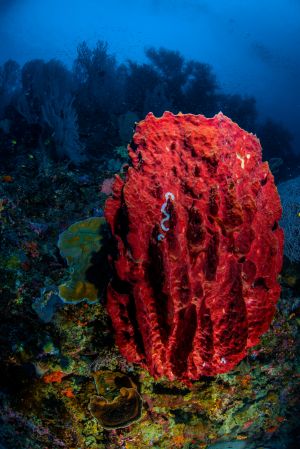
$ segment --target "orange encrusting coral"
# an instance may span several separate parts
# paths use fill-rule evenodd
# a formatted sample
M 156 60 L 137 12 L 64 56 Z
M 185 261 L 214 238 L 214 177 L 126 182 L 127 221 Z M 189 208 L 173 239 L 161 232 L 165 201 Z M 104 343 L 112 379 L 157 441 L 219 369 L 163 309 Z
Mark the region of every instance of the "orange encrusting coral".
M 281 214 L 280 200 L 267 162 L 262 162 L 259 140 L 253 135 L 246 132 L 221 113 L 210 119 L 200 115 L 184 114 L 174 115 L 168 111 L 159 119 L 150 114 L 138 124 L 129 151 L 132 163 L 124 180 L 117 176 L 113 188 L 113 196 L 106 201 L 105 215 L 117 243 L 117 255 L 113 255 L 114 276 L 108 288 L 107 306 L 116 334 L 116 342 L 122 354 L 129 360 L 148 368 L 152 375 L 184 380 L 198 379 L 202 375 L 213 375 L 229 371 L 246 355 L 247 349 L 257 344 L 261 335 L 269 328 L 280 292 L 277 277 L 281 269 L 283 248 L 283 233 L 278 224 Z
M 7 183 L 11 183 L 15 180 L 14 179 L 12 176 L 8 175 L 3 175 L 2 178 L 2 182 Z
M 67 397 L 70 398 L 74 398 L 75 396 L 73 391 L 72 388 L 68 388 L 62 391 L 62 395 Z
M 62 380 L 65 375 L 66 377 L 66 374 L 64 372 L 60 371 L 53 371 L 53 372 L 46 374 L 43 377 L 44 382 L 47 383 L 53 383 L 58 382 L 56 383 L 61 383 Z

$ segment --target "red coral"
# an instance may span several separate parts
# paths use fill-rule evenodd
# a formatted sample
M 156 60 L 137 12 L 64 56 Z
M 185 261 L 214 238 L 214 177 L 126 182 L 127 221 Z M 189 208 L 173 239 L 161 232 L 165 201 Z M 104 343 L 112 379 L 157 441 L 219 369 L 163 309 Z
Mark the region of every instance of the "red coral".
M 267 162 L 262 162 L 260 144 L 255 136 L 244 131 L 221 113 L 210 119 L 200 116 L 166 113 L 159 119 L 150 114 L 138 124 L 129 151 L 132 162 L 124 182 L 118 175 L 113 187 L 113 196 L 106 201 L 105 214 L 117 243 L 118 251 L 113 261 L 114 275 L 108 289 L 107 307 L 116 333 L 116 342 L 121 352 L 129 361 L 138 363 L 147 368 L 154 377 L 165 375 L 170 379 L 195 380 L 202 375 L 213 375 L 229 371 L 246 355 L 247 348 L 257 344 L 261 335 L 267 330 L 271 322 L 280 290 L 277 278 L 282 265 L 283 233 L 278 224 L 281 214 L 280 200 Z

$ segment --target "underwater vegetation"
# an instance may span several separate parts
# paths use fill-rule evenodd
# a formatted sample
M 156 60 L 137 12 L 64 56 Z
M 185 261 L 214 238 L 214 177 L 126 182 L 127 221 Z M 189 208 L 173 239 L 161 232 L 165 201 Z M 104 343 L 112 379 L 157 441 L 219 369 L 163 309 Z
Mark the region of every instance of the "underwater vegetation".
M 93 49 L 81 43 L 72 71 L 58 61 L 30 61 L 21 68 L 11 60 L 1 67 L 0 180 L 0 304 L 1 310 L 0 445 L 7 449 L 115 449 L 119 448 L 238 449 L 290 449 L 297 447 L 299 431 L 299 379 L 300 271 L 298 255 L 294 259 L 286 245 L 281 275 L 282 241 L 281 230 L 297 229 L 299 214 L 297 198 L 282 186 L 297 167 L 298 159 L 289 155 L 290 136 L 274 123 L 259 123 L 253 99 L 222 94 L 210 67 L 195 61 L 186 61 L 177 51 L 147 49 L 148 63 L 119 65 L 102 42 Z M 272 158 L 276 179 L 282 180 L 280 191 L 284 214 L 279 226 L 280 206 L 272 174 L 262 160 L 258 140 L 221 114 L 211 119 L 190 115 L 201 113 L 212 116 L 221 109 L 248 131 L 262 130 L 263 159 Z M 211 370 L 198 372 L 192 361 L 201 345 L 210 349 L 200 354 Z M 206 291 L 218 292 L 216 299 L 197 312 L 197 298 Z M 167 108 L 170 112 L 157 119 L 151 114 L 136 126 L 136 134 L 128 149 L 134 125 L 150 110 L 159 117 Z M 149 308 L 158 297 L 161 310 L 142 310 L 141 291 Z M 160 346 L 170 333 L 174 322 L 176 330 L 167 350 Z M 251 323 L 246 320 L 243 301 L 254 308 Z M 177 136 L 176 150 L 171 145 L 170 132 Z M 294 178 L 292 191 L 298 191 L 299 178 Z M 203 340 L 193 346 L 191 335 Z M 170 300 L 171 293 L 177 301 L 175 308 Z M 295 248 L 300 235 L 294 232 Z M 231 364 L 228 371 L 221 359 Z M 239 144 L 239 153 L 231 152 Z

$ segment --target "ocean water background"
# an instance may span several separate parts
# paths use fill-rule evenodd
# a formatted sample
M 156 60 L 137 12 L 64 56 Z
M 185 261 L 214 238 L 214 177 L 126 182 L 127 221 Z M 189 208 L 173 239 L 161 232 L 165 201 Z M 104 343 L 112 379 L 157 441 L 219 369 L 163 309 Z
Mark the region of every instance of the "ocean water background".
M 193 59 L 211 65 L 221 87 L 226 93 L 243 95 L 255 97 L 258 110 L 263 119 L 269 117 L 284 124 L 294 137 L 293 150 L 299 151 L 299 138 L 300 92 L 299 83 L 300 67 L 298 50 L 300 43 L 299 23 L 300 11 L 300 4 L 298 0 L 255 1 L 247 2 L 235 0 L 209 2 L 204 0 L 156 0 L 100 1 L 62 1 L 14 0 L 8 1 L 2 0 L 0 7 L 0 63 L 11 58 L 22 64 L 31 59 L 41 58 L 45 60 L 56 58 L 71 66 L 76 55 L 76 46 L 84 40 L 92 48 L 98 40 L 108 41 L 110 51 L 115 55 L 120 63 L 132 58 L 138 62 L 145 62 L 144 49 L 150 47 L 162 47 L 180 52 L 186 59 Z

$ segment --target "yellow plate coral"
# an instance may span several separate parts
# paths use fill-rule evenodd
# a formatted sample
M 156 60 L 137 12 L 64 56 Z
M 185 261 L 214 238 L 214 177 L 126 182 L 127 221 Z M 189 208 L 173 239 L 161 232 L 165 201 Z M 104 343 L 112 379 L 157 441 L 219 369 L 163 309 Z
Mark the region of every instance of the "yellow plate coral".
M 59 295 L 64 302 L 69 303 L 77 303 L 85 300 L 91 303 L 98 301 L 99 292 L 96 285 L 87 279 L 87 272 L 92 265 L 92 257 L 101 250 L 102 242 L 102 235 L 101 230 L 105 223 L 104 217 L 92 217 L 87 219 L 74 223 L 66 230 L 60 234 L 58 245 L 61 254 L 67 261 L 69 267 L 70 279 L 59 286 Z

